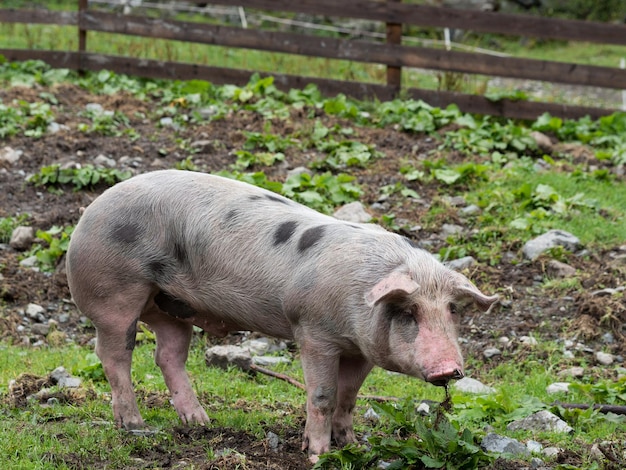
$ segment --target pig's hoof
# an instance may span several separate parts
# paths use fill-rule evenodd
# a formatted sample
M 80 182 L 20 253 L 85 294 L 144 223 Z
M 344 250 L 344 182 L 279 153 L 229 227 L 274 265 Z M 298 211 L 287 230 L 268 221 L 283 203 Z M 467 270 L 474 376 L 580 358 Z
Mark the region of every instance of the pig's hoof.
M 316 464 L 319 460 L 319 455 L 317 455 L 313 454 L 308 457 L 308 459 L 312 464 Z

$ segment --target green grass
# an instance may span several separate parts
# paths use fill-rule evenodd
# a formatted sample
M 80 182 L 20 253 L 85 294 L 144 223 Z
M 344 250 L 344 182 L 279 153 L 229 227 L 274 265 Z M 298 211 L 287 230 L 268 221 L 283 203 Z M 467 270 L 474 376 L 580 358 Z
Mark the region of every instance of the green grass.
M 604 378 L 588 376 L 566 397 L 546 394 L 546 386 L 561 379 L 556 375 L 563 363 L 559 345 L 540 341 L 532 351 L 526 350 L 523 363 L 516 361 L 513 352 L 498 366 L 481 373 L 481 362 L 468 357 L 468 370 L 472 376 L 497 389 L 494 395 L 481 397 L 452 392 L 454 409 L 448 417 L 479 436 L 484 434 L 483 427 L 488 424 L 496 431 L 522 440 L 534 439 L 577 452 L 585 452 L 586 446 L 600 440 L 618 441 L 626 437 L 622 421 L 592 411 L 560 410 L 550 405 L 556 399 L 565 399 L 570 402 L 593 403 L 598 400 L 598 393 L 604 394 L 599 401 L 615 400 L 621 383 L 622 391 L 626 388 L 625 378 L 620 383 L 608 378 L 612 371 L 604 370 Z M 137 455 L 154 446 L 169 449 L 176 455 L 185 451 L 173 443 L 171 429 L 180 423 L 165 395 L 162 406 L 149 407 L 140 399 L 140 409 L 149 426 L 158 431 L 154 436 L 133 438 L 114 428 L 108 396 L 109 388 L 105 381 L 85 378 L 80 392 L 81 402 L 45 406 L 31 401 L 25 408 L 16 409 L 6 400 L 0 401 L 0 439 L 3 443 L 0 464 L 1 468 L 71 468 L 72 458 L 87 466 L 106 460 L 112 469 L 132 465 Z M 212 425 L 245 431 L 262 440 L 268 430 L 277 426 L 299 428 L 304 416 L 304 392 L 282 381 L 262 375 L 253 376 L 235 369 L 225 371 L 205 366 L 203 356 L 206 343 L 201 337 L 195 339 L 188 363 L 188 370 L 199 395 L 212 420 Z M 6 396 L 8 382 L 23 372 L 44 376 L 61 364 L 77 375 L 84 367 L 91 348 L 72 345 L 54 348 L 22 348 L 2 344 L 0 348 L 0 396 Z M 443 390 L 415 379 L 375 369 L 362 388 L 361 394 L 393 396 L 401 398 L 443 400 Z M 505 430 L 507 424 L 514 419 L 523 417 L 539 409 L 557 411 L 576 428 L 573 436 L 544 432 L 510 432 Z M 139 397 L 166 391 L 163 380 L 152 358 L 153 344 L 146 342 L 138 346 L 134 354 L 133 377 Z M 391 423 L 385 417 L 377 424 L 364 423 L 362 415 L 370 405 L 366 400 L 358 400 L 356 412 L 356 432 L 384 432 Z M 296 361 L 280 367 L 279 371 L 302 380 L 300 364 Z M 207 453 L 213 452 L 207 442 Z

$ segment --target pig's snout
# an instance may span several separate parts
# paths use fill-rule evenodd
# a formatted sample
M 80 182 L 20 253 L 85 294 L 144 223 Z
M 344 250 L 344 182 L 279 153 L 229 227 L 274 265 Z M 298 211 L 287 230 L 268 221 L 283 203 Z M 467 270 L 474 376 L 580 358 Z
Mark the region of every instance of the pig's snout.
M 457 366 L 451 366 L 449 367 L 442 368 L 426 376 L 425 379 L 427 382 L 431 383 L 436 386 L 446 386 L 450 380 L 458 380 L 464 377 L 463 371 Z

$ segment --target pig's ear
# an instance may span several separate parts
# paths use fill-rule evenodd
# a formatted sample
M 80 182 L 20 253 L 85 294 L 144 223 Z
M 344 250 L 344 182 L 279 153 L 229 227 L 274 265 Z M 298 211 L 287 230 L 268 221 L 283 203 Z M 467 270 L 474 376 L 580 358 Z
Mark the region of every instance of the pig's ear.
M 457 287 L 457 293 L 458 297 L 471 300 L 483 311 L 487 311 L 496 303 L 499 298 L 499 295 L 489 296 L 484 294 L 473 284 L 466 278 L 462 274 Z
M 365 298 L 369 305 L 373 306 L 382 300 L 397 296 L 406 296 L 411 294 L 417 290 L 419 286 L 407 273 L 401 272 L 393 272 L 380 281 L 366 294 Z

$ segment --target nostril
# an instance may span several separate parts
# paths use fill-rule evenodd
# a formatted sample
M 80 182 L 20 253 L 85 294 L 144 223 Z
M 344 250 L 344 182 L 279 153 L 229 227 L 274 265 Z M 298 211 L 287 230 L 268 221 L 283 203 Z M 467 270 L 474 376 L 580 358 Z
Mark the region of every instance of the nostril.
M 464 373 L 460 370 L 459 369 L 455 369 L 453 373 L 450 378 L 450 379 L 454 380 L 458 380 L 463 378 L 464 377 Z
M 427 378 L 426 381 L 436 386 L 440 386 L 445 387 L 450 380 L 458 380 L 464 377 L 463 372 L 459 369 L 454 369 L 454 370 L 432 375 Z

